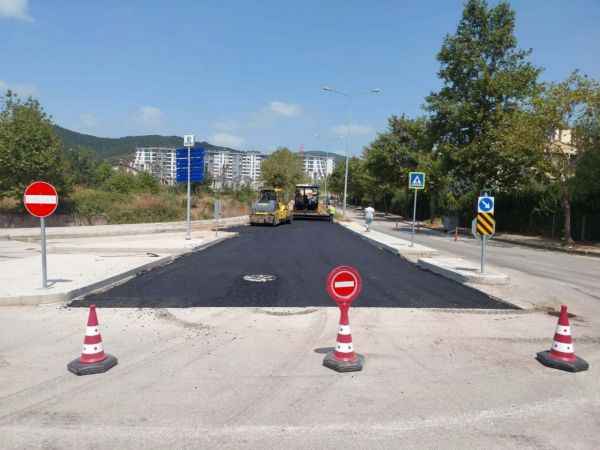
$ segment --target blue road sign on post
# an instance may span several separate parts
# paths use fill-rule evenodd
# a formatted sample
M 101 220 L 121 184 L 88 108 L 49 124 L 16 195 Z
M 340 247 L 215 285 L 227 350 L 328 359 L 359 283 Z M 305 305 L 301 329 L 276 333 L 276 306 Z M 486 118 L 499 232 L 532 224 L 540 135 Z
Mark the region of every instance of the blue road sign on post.
M 204 149 L 201 147 L 197 147 L 190 150 L 190 181 L 195 182 L 199 182 L 203 180 L 204 176 Z M 188 148 L 181 148 L 176 150 L 176 182 L 187 182 L 188 168 Z
M 494 213 L 494 197 L 485 195 L 486 196 L 480 196 L 478 199 L 478 213 Z
M 409 175 L 409 189 L 424 189 L 425 187 L 425 173 L 423 172 L 410 172 Z
M 414 189 L 413 217 L 411 239 L 410 246 L 412 247 L 414 244 L 415 228 L 416 219 L 417 201 L 417 191 L 425 188 L 425 172 L 409 172 L 409 178 L 408 176 L 409 184 L 409 189 Z

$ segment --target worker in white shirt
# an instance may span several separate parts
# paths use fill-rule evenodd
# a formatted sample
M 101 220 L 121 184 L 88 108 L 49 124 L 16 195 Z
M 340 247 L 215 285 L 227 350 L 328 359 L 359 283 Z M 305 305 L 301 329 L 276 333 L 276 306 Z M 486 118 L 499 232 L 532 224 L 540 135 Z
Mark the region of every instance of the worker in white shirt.
M 370 203 L 369 206 L 364 210 L 365 218 L 365 222 L 366 232 L 369 232 L 371 223 L 372 223 L 375 211 L 373 207 L 372 207 Z

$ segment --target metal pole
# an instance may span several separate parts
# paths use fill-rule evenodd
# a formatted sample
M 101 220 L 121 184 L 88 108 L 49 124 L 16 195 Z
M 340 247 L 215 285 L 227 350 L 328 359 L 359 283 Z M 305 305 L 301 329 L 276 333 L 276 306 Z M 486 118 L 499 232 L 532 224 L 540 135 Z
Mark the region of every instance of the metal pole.
M 345 161 L 345 168 L 344 191 L 343 216 L 346 217 L 347 197 L 348 174 L 349 166 L 349 138 L 351 122 L 352 118 L 351 113 L 351 97 L 349 94 L 345 94 L 348 100 L 347 106 L 348 110 L 348 118 L 346 134 L 345 145 L 346 160 Z
M 347 193 L 348 173 L 348 164 L 349 164 L 348 160 L 348 156 L 347 147 L 346 149 L 345 172 L 344 190 L 343 211 L 343 216 L 346 217 Z
M 42 286 L 44 289 L 47 288 L 47 269 L 46 246 L 46 236 L 45 223 L 45 219 L 40 217 L 41 233 L 41 244 L 42 266 Z
M 191 147 L 187 146 L 188 152 L 187 165 L 188 163 L 187 172 L 187 231 L 186 240 L 191 240 Z
M 486 244 L 487 236 L 483 235 L 482 234 L 481 243 L 482 241 L 481 248 L 481 273 L 483 274 L 485 273 L 485 269 L 486 249 Z
M 414 244 L 415 231 L 416 215 L 417 195 L 418 190 L 414 188 L 414 195 L 413 214 L 412 229 L 410 246 L 412 247 Z

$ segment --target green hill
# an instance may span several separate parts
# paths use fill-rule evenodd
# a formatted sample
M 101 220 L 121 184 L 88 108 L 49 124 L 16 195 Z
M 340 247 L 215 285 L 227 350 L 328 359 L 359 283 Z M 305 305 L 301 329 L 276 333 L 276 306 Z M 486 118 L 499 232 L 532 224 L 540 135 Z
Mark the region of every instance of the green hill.
M 183 138 L 179 136 L 145 135 L 139 136 L 129 136 L 118 138 L 106 138 L 80 133 L 55 125 L 55 131 L 62 142 L 65 149 L 87 148 L 94 151 L 99 159 L 115 160 L 122 159 L 132 159 L 134 155 L 136 147 L 182 147 Z M 200 143 L 206 150 L 221 151 L 240 151 L 231 148 L 218 146 L 213 145 L 207 142 Z M 338 163 L 345 158 L 335 153 L 328 153 L 321 151 L 307 151 L 303 153 L 308 155 L 321 156 L 329 155 L 335 157 Z
M 55 131 L 66 149 L 84 147 L 95 151 L 98 157 L 102 159 L 115 159 L 132 157 L 136 147 L 158 146 L 171 147 L 177 147 L 182 145 L 182 137 L 174 136 L 147 135 L 141 136 L 129 136 L 118 138 L 106 138 L 75 132 L 55 125 Z

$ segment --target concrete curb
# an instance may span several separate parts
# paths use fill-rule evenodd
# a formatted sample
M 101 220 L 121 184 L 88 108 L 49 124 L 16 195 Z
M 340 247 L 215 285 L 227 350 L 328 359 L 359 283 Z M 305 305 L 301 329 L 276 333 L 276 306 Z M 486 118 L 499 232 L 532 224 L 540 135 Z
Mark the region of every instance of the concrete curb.
M 168 255 L 113 276 L 73 290 L 60 293 L 56 293 L 22 296 L 4 297 L 0 298 L 0 307 L 9 306 L 30 306 L 61 303 L 65 303 L 87 295 L 93 292 L 104 290 L 122 283 L 143 273 L 169 264 L 178 258 L 187 254 L 203 250 L 236 236 L 224 236 L 190 249 L 187 249 L 176 254 Z
M 397 256 L 408 257 L 406 256 L 428 257 L 440 254 L 439 251 L 419 244 L 415 244 L 415 247 L 396 246 L 384 243 L 373 238 L 372 236 L 368 236 L 357 231 L 343 223 L 338 223 L 348 230 L 356 234 L 378 248 L 385 250 Z M 398 239 L 391 236 L 389 237 L 392 239 Z
M 69 227 L 46 227 L 47 239 L 60 238 L 76 238 L 118 236 L 123 236 L 143 234 L 164 233 L 182 231 L 186 230 L 186 222 L 163 222 L 165 223 L 135 224 L 123 224 L 91 226 Z M 34 228 L 4 229 L 0 230 L 0 239 L 28 241 L 40 241 L 40 232 L 39 228 L 33 227 Z M 197 229 L 204 229 L 216 226 L 219 229 L 231 226 L 248 224 L 248 215 L 221 219 L 216 224 L 214 220 L 204 220 L 192 221 L 192 230 Z
M 425 270 L 427 270 L 452 280 L 462 283 L 470 283 L 486 285 L 505 285 L 509 283 L 509 276 L 502 274 L 493 272 L 482 274 L 475 271 L 471 272 L 472 267 L 461 268 L 451 267 L 447 260 L 443 258 L 433 259 L 435 258 L 420 258 L 418 261 L 418 266 Z M 468 266 L 470 265 L 465 259 L 465 264 L 459 264 L 462 266 Z M 462 258 L 454 258 L 458 261 Z

